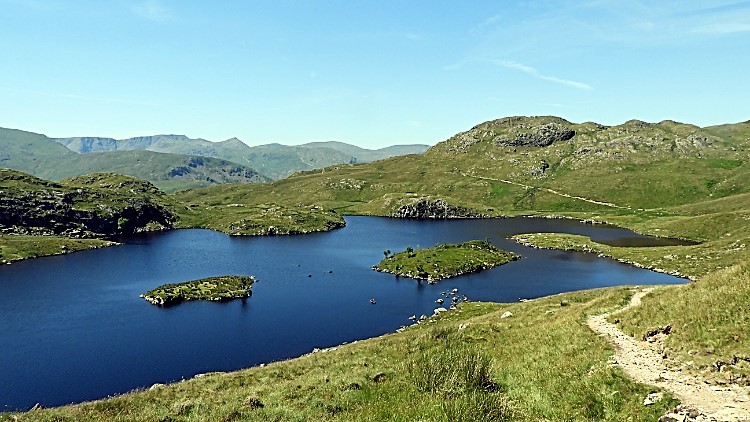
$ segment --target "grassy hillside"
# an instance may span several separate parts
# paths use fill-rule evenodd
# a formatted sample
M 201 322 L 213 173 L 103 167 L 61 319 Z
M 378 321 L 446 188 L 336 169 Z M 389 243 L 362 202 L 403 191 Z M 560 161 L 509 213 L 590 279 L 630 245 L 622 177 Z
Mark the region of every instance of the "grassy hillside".
M 255 169 L 271 179 L 281 179 L 295 172 L 320 168 L 336 164 L 358 162 L 368 162 L 400 155 L 425 152 L 427 145 L 405 145 L 393 146 L 377 150 L 371 150 L 340 142 L 316 142 L 298 146 L 290 146 L 278 144 L 270 144 L 251 147 L 236 138 L 220 142 L 212 142 L 202 139 L 192 139 L 182 135 L 156 135 L 117 140 L 110 138 L 89 137 L 59 138 L 53 140 L 80 154 L 122 151 L 147 151 L 185 155 L 210 157 L 228 161 Z
M 539 246 L 587 250 L 642 265 L 692 276 L 699 281 L 683 286 L 660 287 L 644 299 L 642 305 L 617 316 L 621 328 L 639 338 L 653 329 L 670 325 L 674 330 L 659 343 L 670 365 L 705 376 L 709 382 L 747 384 L 750 377 L 746 303 L 750 297 L 750 253 L 750 131 L 747 123 L 704 128 L 668 121 L 653 124 L 635 121 L 609 127 L 591 123 L 574 124 L 554 117 L 504 118 L 483 123 L 440 143 L 421 156 L 403 156 L 367 164 L 345 164 L 306 172 L 270 184 L 218 186 L 177 193 L 171 199 L 184 205 L 185 221 L 197 221 L 203 210 L 213 209 L 216 220 L 231 208 L 315 206 L 351 214 L 393 215 L 428 198 L 485 215 L 550 215 L 610 222 L 644 233 L 696 240 L 696 245 L 643 248 L 610 247 L 580 236 L 528 235 L 526 241 Z M 619 369 L 608 364 L 611 347 L 585 327 L 586 316 L 615 308 L 629 301 L 630 289 L 622 287 L 565 294 L 516 304 L 462 304 L 458 310 L 394 334 L 230 374 L 215 374 L 106 400 L 55 409 L 0 416 L 8 420 L 306 420 L 608 420 L 653 421 L 676 403 L 670 396 L 652 406 L 643 406 L 643 398 L 653 389 L 630 382 Z
M 236 187 L 221 186 L 180 193 L 175 199 L 188 203 L 272 203 L 315 204 L 347 214 L 393 215 L 425 198 L 467 208 L 481 215 L 555 215 L 612 222 L 646 233 L 716 243 L 681 249 L 709 256 L 713 264 L 702 265 L 693 272 L 700 275 L 719 267 L 728 265 L 745 255 L 732 252 L 732 244 L 750 236 L 745 219 L 750 211 L 750 157 L 750 137 L 740 136 L 726 139 L 698 127 L 669 121 L 653 124 L 636 121 L 610 127 L 592 123 L 574 124 L 555 117 L 518 118 L 501 119 L 480 124 L 441 143 L 419 156 L 402 156 L 367 164 L 340 165 L 304 173 L 271 184 Z
M 421 154 L 427 150 L 430 146 L 417 144 L 411 145 L 396 145 L 374 150 L 362 148 L 341 142 L 330 141 L 328 142 L 312 142 L 301 145 L 307 147 L 323 147 L 339 151 L 354 157 L 358 163 L 366 163 L 393 157 L 412 154 Z
M 22 171 L 45 179 L 60 180 L 68 177 L 97 172 L 113 172 L 148 180 L 166 191 L 200 187 L 221 183 L 257 183 L 269 180 L 251 168 L 224 160 L 184 155 L 158 153 L 147 151 L 119 151 L 96 153 L 83 155 L 75 153 L 62 145 L 43 135 L 9 129 L 0 128 L 0 168 L 6 168 Z
M 40 172 L 40 177 L 56 180 L 79 175 L 104 171 L 128 175 L 150 181 L 166 192 L 172 192 L 176 190 L 203 187 L 219 184 L 234 183 L 262 183 L 270 180 L 251 168 L 226 161 L 212 158 L 141 151 L 121 151 L 117 152 L 95 153 L 84 155 L 77 154 L 67 159 L 63 165 L 54 166 Z
M 677 364 L 689 371 L 700 373 L 709 381 L 720 384 L 735 383 L 742 385 L 750 385 L 750 332 L 747 328 L 750 324 L 750 271 L 750 260 L 745 259 L 742 263 L 706 276 L 698 282 L 683 286 L 664 286 L 644 298 L 642 306 L 634 308 L 619 316 L 621 329 L 637 338 L 644 338 L 649 331 L 661 327 L 671 326 L 671 332 L 660 345 L 666 355 L 676 360 Z
M 354 158 L 350 155 L 334 149 L 320 147 L 312 148 L 301 146 L 289 146 L 277 144 L 269 144 L 249 148 L 245 158 L 248 164 L 256 168 L 262 173 L 273 179 L 282 179 L 296 172 L 325 167 L 336 164 L 353 162 Z
M 12 129 L 0 128 L 0 168 L 8 168 L 25 172 L 31 174 L 39 174 L 60 163 L 76 155 L 65 147 L 54 142 L 43 135 Z

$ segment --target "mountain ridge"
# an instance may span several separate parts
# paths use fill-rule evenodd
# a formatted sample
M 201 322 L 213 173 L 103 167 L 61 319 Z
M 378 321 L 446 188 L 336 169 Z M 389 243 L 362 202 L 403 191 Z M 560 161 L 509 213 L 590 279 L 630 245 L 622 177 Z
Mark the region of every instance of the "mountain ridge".
M 122 174 L 150 181 L 166 191 L 207 186 L 211 184 L 232 182 L 237 183 L 257 183 L 269 180 L 248 166 L 244 166 L 224 160 L 180 154 L 168 154 L 149 151 L 105 151 L 88 154 L 77 154 L 61 144 L 41 134 L 14 129 L 0 128 L 0 166 L 25 172 L 46 179 L 59 180 L 88 173 L 103 172 L 118 172 Z M 109 138 L 85 138 L 91 141 L 80 145 L 99 145 Z
M 280 179 L 299 171 L 305 171 L 337 164 L 374 161 L 394 156 L 424 152 L 429 146 L 416 144 L 406 145 L 398 145 L 372 150 L 341 142 L 315 142 L 299 145 L 286 145 L 278 143 L 271 143 L 254 146 L 250 146 L 235 137 L 219 142 L 214 142 L 199 138 L 190 138 L 184 135 L 150 135 L 117 140 L 113 138 L 91 137 L 51 138 L 74 152 L 84 154 L 125 150 L 146 150 L 155 152 L 197 155 L 222 159 L 253 168 L 274 180 Z

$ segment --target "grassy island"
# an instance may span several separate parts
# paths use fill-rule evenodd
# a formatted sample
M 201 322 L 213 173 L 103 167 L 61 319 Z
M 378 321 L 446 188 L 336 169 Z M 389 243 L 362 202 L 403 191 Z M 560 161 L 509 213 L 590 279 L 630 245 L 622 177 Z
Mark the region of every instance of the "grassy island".
M 382 261 L 373 267 L 374 270 L 427 281 L 431 283 L 443 279 L 491 268 L 508 263 L 519 258 L 516 254 L 498 249 L 486 240 L 474 240 L 459 244 L 444 244 L 431 248 L 416 250 L 408 247 L 406 251 L 390 255 L 390 251 L 384 251 L 386 256 Z
M 219 301 L 228 300 L 236 298 L 245 298 L 252 295 L 251 286 L 257 280 L 252 276 L 222 276 L 201 279 L 180 283 L 166 284 L 141 295 L 141 297 L 153 304 L 161 306 L 173 305 L 186 300 L 204 300 Z

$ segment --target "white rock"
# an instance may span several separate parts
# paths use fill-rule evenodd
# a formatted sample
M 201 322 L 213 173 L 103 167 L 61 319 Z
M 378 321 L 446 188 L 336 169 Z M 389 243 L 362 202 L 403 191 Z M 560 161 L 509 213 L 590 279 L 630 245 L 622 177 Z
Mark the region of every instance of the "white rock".
M 503 319 L 513 316 L 513 313 L 509 311 L 507 311 L 503 313 L 500 318 Z
M 662 392 L 654 392 L 647 395 L 643 402 L 643 406 L 648 406 L 656 403 L 662 400 L 664 396 Z

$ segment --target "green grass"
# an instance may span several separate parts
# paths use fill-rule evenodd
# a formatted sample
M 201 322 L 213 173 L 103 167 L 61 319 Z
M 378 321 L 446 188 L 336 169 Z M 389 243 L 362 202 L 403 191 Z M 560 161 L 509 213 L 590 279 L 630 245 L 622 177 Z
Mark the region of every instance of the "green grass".
M 750 309 L 750 260 L 706 276 L 698 282 L 682 286 L 661 287 L 644 298 L 642 305 L 617 316 L 624 331 L 640 340 L 648 330 L 669 325 L 673 328 L 664 343 L 667 355 L 681 364 L 688 370 L 699 374 L 711 381 L 722 384 L 729 382 L 750 385 Z
M 43 135 L 16 130 L 0 128 L 0 144 L 2 148 L 0 155 L 0 168 L 10 168 L 32 174 L 39 177 L 58 181 L 62 179 L 90 173 L 105 172 L 122 174 L 150 181 L 157 186 L 169 192 L 181 189 L 203 187 L 219 183 L 260 182 L 269 180 L 248 166 L 248 162 L 238 163 L 207 157 L 194 157 L 189 155 L 146 151 L 118 151 L 88 154 L 77 154 L 53 140 Z M 174 169 L 182 169 L 185 173 L 178 176 L 174 174 Z
M 5 264 L 20 260 L 45 256 L 56 255 L 78 251 L 92 249 L 113 245 L 117 243 L 109 241 L 97 239 L 73 239 L 65 237 L 55 236 L 36 236 L 14 235 L 0 235 L 0 264 Z
M 239 203 L 224 205 L 208 205 L 197 203 L 191 203 L 186 207 L 179 210 L 180 220 L 177 226 L 184 227 L 195 227 L 206 228 L 223 232 L 232 235 L 276 235 L 299 234 L 331 230 L 345 226 L 345 222 L 341 216 L 334 211 L 326 210 L 316 206 L 281 206 L 270 204 L 247 205 Z
M 146 300 L 153 304 L 166 306 L 176 304 L 183 301 L 198 300 L 223 301 L 238 298 L 245 298 L 252 295 L 251 288 L 256 279 L 251 276 L 219 276 L 179 283 L 167 284 L 160 286 L 141 295 Z
M 270 184 L 219 186 L 176 193 L 169 197 L 181 217 L 179 227 L 207 227 L 231 233 L 232 224 L 258 217 L 261 223 L 310 207 L 358 215 L 390 215 L 401 206 L 424 198 L 437 199 L 487 215 L 561 216 L 611 223 L 647 234 L 696 240 L 699 245 L 646 248 L 609 247 L 579 236 L 547 234 L 524 237 L 538 246 L 583 250 L 698 279 L 684 286 L 662 287 L 645 298 L 642 306 L 617 316 L 624 330 L 639 338 L 649 329 L 670 324 L 675 329 L 664 342 L 671 363 L 705 375 L 715 382 L 747 382 L 747 337 L 748 269 L 750 237 L 750 123 L 704 128 L 670 122 L 647 124 L 635 121 L 613 127 L 569 123 L 556 118 L 538 117 L 510 121 L 485 122 L 434 147 L 422 156 L 405 156 L 363 165 L 343 165 L 307 172 Z M 394 334 L 287 361 L 229 374 L 214 375 L 101 401 L 27 413 L 0 416 L 8 420 L 406 420 L 482 420 L 512 415 L 517 420 L 610 420 L 653 421 L 676 403 L 672 397 L 654 406 L 641 405 L 650 388 L 633 383 L 619 370 L 606 363 L 613 349 L 584 324 L 586 316 L 626 304 L 631 292 L 626 287 L 572 293 L 509 305 L 466 303 L 434 320 Z M 552 123 L 576 130 L 575 138 L 542 148 L 498 146 L 493 140 Z M 456 374 L 469 368 L 486 368 L 475 373 L 488 375 L 493 389 L 466 388 Z M 617 205 L 612 207 L 550 193 L 547 189 Z M 436 368 L 445 377 L 430 381 L 427 368 Z M 513 313 L 511 318 L 499 318 L 505 310 Z M 424 385 L 441 386 L 426 392 Z M 542 173 L 540 163 L 549 165 Z
M 58 183 L 47 181 L 16 171 L 0 169 L 0 223 L 4 233 L 21 234 L 41 234 L 53 236 L 84 237 L 109 237 L 120 234 L 128 234 L 149 230 L 171 228 L 176 217 L 173 213 L 173 201 L 149 182 L 126 176 L 108 173 L 98 173 L 64 180 Z M 17 241 L 20 254 L 24 255 L 24 247 Z M 34 248 L 32 241 L 27 248 Z
M 653 421 L 677 403 L 670 397 L 652 406 L 642 406 L 643 398 L 654 389 L 633 383 L 618 369 L 607 363 L 612 350 L 606 341 L 589 330 L 585 323 L 585 315 L 602 312 L 626 303 L 631 293 L 626 287 L 567 294 L 516 304 L 463 303 L 454 311 L 394 334 L 328 349 L 299 358 L 226 374 L 215 374 L 99 401 L 17 414 L 0 414 L 0 420 L 43 421 L 176 421 L 229 420 L 287 421 L 292 420 L 351 421 L 449 421 L 453 420 L 578 421 Z M 441 373 L 435 380 L 420 381 L 435 372 Z M 499 318 L 507 310 L 514 314 L 509 318 Z
M 414 250 L 410 248 L 403 252 L 390 255 L 390 251 L 384 251 L 386 257 L 372 268 L 378 271 L 385 272 L 407 277 L 435 282 L 439 280 L 479 271 L 508 263 L 519 258 L 515 254 L 498 249 L 487 241 L 476 240 L 457 244 L 442 244 L 432 248 Z
M 641 247 L 618 247 L 606 245 L 595 242 L 584 236 L 558 233 L 536 233 L 516 235 L 512 238 L 523 245 L 546 249 L 554 249 L 585 252 L 614 258 L 621 261 L 662 272 L 694 279 L 716 268 L 716 262 L 707 262 L 703 259 L 693 260 L 688 259 L 698 246 Z

